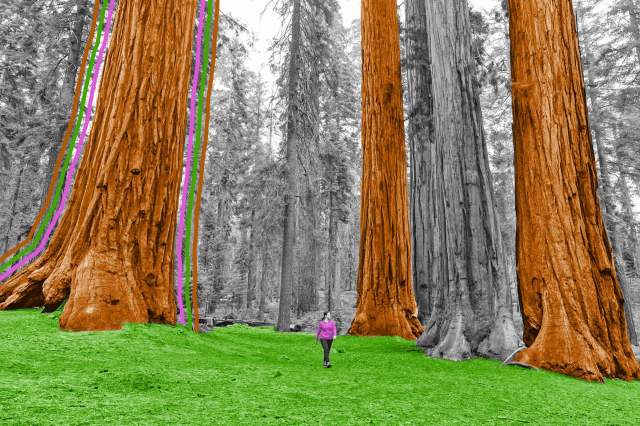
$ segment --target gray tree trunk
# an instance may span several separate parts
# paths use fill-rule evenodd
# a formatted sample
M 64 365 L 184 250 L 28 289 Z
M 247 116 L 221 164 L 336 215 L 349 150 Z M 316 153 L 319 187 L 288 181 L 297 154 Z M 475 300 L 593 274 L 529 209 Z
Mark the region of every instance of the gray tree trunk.
M 325 285 L 326 291 L 326 306 L 328 311 L 331 311 L 334 307 L 336 276 L 336 236 L 335 221 L 336 223 L 333 201 L 333 183 L 332 181 L 329 193 L 329 204 L 328 245 L 328 256 Z
M 257 265 L 256 258 L 256 241 L 259 241 L 256 237 L 255 208 L 252 208 L 250 218 L 250 236 L 249 259 L 249 269 L 247 295 L 247 302 L 246 306 L 247 310 L 251 309 L 252 305 L 256 298 Z M 261 79 L 259 81 L 257 87 L 256 121 L 255 132 L 254 136 L 255 140 L 255 148 L 253 148 L 254 164 L 258 166 L 260 155 L 262 120 L 262 100 L 263 96 Z
M 425 239 L 431 230 L 427 228 L 429 219 L 423 216 L 424 211 L 419 207 L 425 204 L 430 197 L 430 188 L 426 185 L 432 172 L 429 162 L 427 151 L 432 149 L 435 137 L 432 116 L 433 112 L 431 62 L 431 56 L 426 18 L 426 4 L 424 0 L 405 0 L 406 26 L 405 40 L 406 46 L 409 102 L 408 109 L 408 137 L 410 161 L 410 215 L 413 245 L 412 265 L 414 292 L 418 309 L 418 319 L 425 325 L 431 308 L 430 278 L 427 271 L 428 263 L 424 261 L 429 255 L 429 242 Z
M 270 260 L 267 243 L 263 240 L 262 249 L 262 256 L 260 277 L 259 290 L 259 296 L 258 311 L 259 319 L 264 319 L 266 312 L 266 300 L 268 288 L 267 277 L 268 272 L 270 267 Z
M 350 227 L 349 240 L 349 253 L 348 257 L 349 265 L 348 281 L 346 287 L 346 291 L 353 291 L 357 278 L 357 271 L 359 259 L 358 260 L 359 250 L 359 231 L 360 227 L 359 214 L 359 205 L 356 204 L 352 211 L 352 220 L 349 226 Z
M 246 307 L 247 310 L 251 309 L 254 299 L 255 301 L 256 279 L 255 254 L 255 209 L 252 209 L 250 214 L 249 233 L 249 242 L 247 264 L 248 269 L 247 274 L 247 284 Z
M 508 281 L 500 231 L 496 214 L 487 151 L 471 49 L 471 33 L 467 0 L 407 0 L 407 21 L 418 27 L 417 33 L 424 33 L 429 60 L 426 66 L 410 45 L 409 54 L 415 72 L 430 66 L 431 75 L 422 75 L 422 81 L 416 80 L 410 94 L 412 109 L 410 121 L 416 121 L 415 108 L 425 108 L 418 119 L 427 122 L 410 125 L 414 135 L 411 146 L 414 171 L 412 185 L 413 231 L 417 288 L 428 311 L 425 331 L 417 343 L 433 356 L 451 359 L 463 359 L 478 355 L 503 358 L 511 354 L 519 342 L 513 323 L 511 290 Z M 422 13 L 422 6 L 415 3 L 425 3 L 425 18 L 412 16 Z M 419 102 L 429 105 L 419 107 Z
M 317 305 L 317 263 L 318 243 L 315 235 L 316 227 L 316 202 L 314 193 L 312 188 L 308 187 L 305 192 L 304 203 L 303 207 L 300 212 L 300 216 L 302 235 L 302 257 L 299 269 L 300 279 L 296 290 L 296 309 L 299 316 L 311 311 L 315 309 Z
M 228 171 L 225 170 L 221 179 L 221 188 L 218 194 L 216 225 L 215 229 L 219 232 L 214 238 L 214 243 L 212 249 L 213 265 L 211 277 L 212 282 L 211 289 L 212 296 L 209 300 L 209 312 L 215 312 L 220 294 L 225 284 L 226 271 L 228 260 L 227 261 L 228 250 L 227 243 L 230 233 L 229 224 L 231 219 L 231 215 L 226 186 L 228 181 Z
M 301 19 L 301 9 L 300 0 L 293 0 L 293 10 L 291 24 L 292 32 L 289 53 L 290 60 L 288 78 L 288 99 L 286 151 L 286 166 L 285 170 L 286 188 L 284 198 L 284 212 L 283 243 L 281 267 L 279 313 L 276 327 L 278 331 L 289 331 L 291 322 L 291 308 L 293 281 L 293 275 L 294 249 L 296 237 L 296 217 L 295 206 L 297 202 L 297 160 L 298 118 L 299 114 L 297 101 L 300 63 Z
M 301 224 L 300 228 L 302 235 L 301 261 L 298 269 L 300 278 L 296 293 L 296 305 L 298 317 L 317 308 L 318 302 L 318 262 L 319 250 L 317 236 L 317 198 L 315 194 L 316 190 L 311 180 L 315 175 L 318 166 L 314 154 L 318 151 L 319 139 L 319 96 L 320 77 L 317 63 L 311 62 L 310 67 L 310 75 L 305 87 L 300 90 L 305 93 L 304 120 L 301 116 L 302 128 L 301 132 L 307 145 L 308 156 L 305 160 L 304 176 L 306 177 L 304 185 L 304 199 L 299 217 Z

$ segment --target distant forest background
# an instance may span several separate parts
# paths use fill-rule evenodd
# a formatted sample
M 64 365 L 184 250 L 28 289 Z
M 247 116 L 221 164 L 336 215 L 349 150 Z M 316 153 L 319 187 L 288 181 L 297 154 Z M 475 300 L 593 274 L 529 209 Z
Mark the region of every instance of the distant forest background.
M 254 35 L 230 14 L 222 14 L 210 128 L 211 142 L 208 150 L 199 246 L 200 316 L 221 319 L 227 317 L 275 322 L 278 312 L 283 236 L 284 151 L 287 121 L 291 3 L 282 0 L 271 3 L 282 18 L 282 30 L 271 46 L 270 72 L 279 77 L 272 83 L 250 69 L 249 62 Z M 308 329 L 320 318 L 320 311 L 332 310 L 344 333 L 354 314 L 358 257 L 360 168 L 360 86 L 361 78 L 359 21 L 345 28 L 336 0 L 303 0 L 300 37 L 301 49 L 296 114 L 301 136 L 298 146 L 295 258 L 291 266 L 294 272 L 293 303 L 294 321 Z M 71 108 L 75 79 L 89 26 L 91 5 L 87 0 L 29 1 L 0 2 L 0 252 L 6 251 L 26 236 L 46 193 Z M 636 327 L 640 327 L 640 64 L 640 3 L 636 0 L 614 0 L 606 2 L 574 1 L 578 26 L 594 147 L 598 168 L 600 201 L 620 276 L 629 291 Z M 476 80 L 481 95 L 483 124 L 488 144 L 493 185 L 514 299 L 515 321 L 520 322 L 515 270 L 515 214 L 508 20 L 504 5 L 488 11 L 471 10 Z M 405 13 L 402 4 L 398 10 L 401 21 Z

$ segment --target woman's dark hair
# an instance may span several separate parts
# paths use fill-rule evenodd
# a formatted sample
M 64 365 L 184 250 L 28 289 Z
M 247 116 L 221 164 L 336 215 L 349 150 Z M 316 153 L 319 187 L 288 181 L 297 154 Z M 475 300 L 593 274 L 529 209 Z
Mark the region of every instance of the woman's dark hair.
M 323 314 L 322 320 L 324 320 L 329 312 L 330 311 L 325 311 Z

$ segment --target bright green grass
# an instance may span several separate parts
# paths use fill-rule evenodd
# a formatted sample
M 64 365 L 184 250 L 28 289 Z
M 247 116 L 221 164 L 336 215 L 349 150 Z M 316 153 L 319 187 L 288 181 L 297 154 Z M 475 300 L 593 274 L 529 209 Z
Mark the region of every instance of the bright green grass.
M 55 317 L 43 315 L 34 310 L 0 312 L 0 424 L 222 424 L 376 424 L 640 424 L 640 382 L 631 383 L 612 381 L 605 384 L 593 384 L 545 372 L 502 366 L 499 362 L 480 360 L 459 363 L 427 358 L 412 343 L 396 338 L 378 338 L 338 337 L 332 351 L 333 369 L 323 369 L 321 349 L 311 334 L 280 334 L 266 328 L 254 329 L 238 326 L 217 329 L 208 335 L 195 335 L 184 328 L 153 325 L 129 325 L 122 332 L 72 333 L 58 331 Z

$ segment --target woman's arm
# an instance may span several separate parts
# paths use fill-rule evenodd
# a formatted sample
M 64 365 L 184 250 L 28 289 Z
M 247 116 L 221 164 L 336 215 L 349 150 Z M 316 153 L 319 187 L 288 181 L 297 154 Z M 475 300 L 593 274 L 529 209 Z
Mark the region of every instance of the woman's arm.
M 337 333 L 336 326 L 334 321 L 332 321 L 332 325 L 333 339 L 335 339 L 337 335 Z

